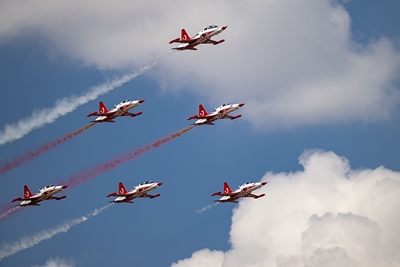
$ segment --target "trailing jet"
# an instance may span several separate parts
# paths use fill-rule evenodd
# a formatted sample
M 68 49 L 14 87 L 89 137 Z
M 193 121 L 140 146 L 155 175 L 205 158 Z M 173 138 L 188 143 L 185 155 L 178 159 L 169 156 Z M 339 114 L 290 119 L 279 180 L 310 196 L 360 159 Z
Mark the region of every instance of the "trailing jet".
M 200 44 L 211 44 L 216 45 L 221 43 L 225 41 L 226 40 L 222 39 L 218 41 L 211 40 L 211 38 L 217 35 L 225 30 L 228 26 L 223 26 L 219 27 L 215 25 L 212 25 L 205 28 L 201 31 L 191 38 L 188 34 L 185 29 L 181 29 L 181 35 L 180 39 L 179 37 L 170 41 L 169 44 L 175 43 L 179 43 L 181 44 L 177 47 L 171 49 L 176 50 L 180 50 L 178 51 L 187 50 L 197 50 L 196 46 Z
M 87 115 L 87 117 L 94 116 L 99 116 L 95 120 L 90 122 L 114 122 L 116 121 L 112 120 L 119 116 L 129 116 L 134 117 L 142 114 L 142 112 L 134 113 L 129 113 L 128 111 L 144 102 L 144 100 L 137 100 L 133 101 L 127 100 L 125 100 L 114 106 L 116 107 L 111 110 L 108 110 L 104 104 L 103 102 L 99 102 L 99 112 L 93 112 Z
M 19 197 L 12 200 L 12 202 L 18 201 L 22 202 L 18 205 L 20 206 L 27 206 L 31 205 L 35 206 L 39 206 L 39 204 L 38 203 L 44 200 L 58 200 L 66 198 L 66 196 L 57 197 L 53 196 L 55 194 L 67 188 L 67 185 L 58 186 L 50 185 L 47 186 L 39 190 L 39 192 L 33 195 L 26 184 L 24 187 L 24 197 Z
M 234 191 L 231 190 L 227 182 L 225 182 L 224 185 L 224 191 L 223 193 L 219 191 L 212 194 L 211 196 L 223 196 L 219 200 L 215 200 L 215 202 L 223 202 L 221 203 L 229 202 L 238 203 L 237 199 L 244 197 L 252 197 L 255 199 L 265 196 L 265 194 L 256 195 L 252 194 L 252 191 L 256 190 L 267 184 L 267 182 L 248 182 L 242 185 L 237 189 Z
M 246 104 L 243 103 L 237 104 L 231 104 L 227 103 L 215 108 L 214 112 L 208 114 L 204 107 L 200 104 L 199 107 L 199 113 L 196 115 L 190 117 L 186 120 L 197 119 L 197 121 L 193 124 L 196 125 L 214 125 L 214 123 L 213 122 L 219 119 L 232 119 L 230 120 L 236 119 L 241 117 L 242 115 L 231 116 L 228 114 L 234 111 L 235 111 Z
M 157 188 L 162 185 L 162 182 L 158 182 L 158 183 L 150 181 L 146 181 L 134 187 L 132 190 L 128 191 L 125 188 L 122 182 L 119 183 L 119 191 L 108 194 L 107 197 L 116 196 L 117 198 L 110 202 L 119 203 L 123 203 L 121 202 L 129 203 L 133 203 L 132 199 L 137 198 L 155 198 L 160 196 L 160 194 L 152 195 L 147 194 L 148 192 Z

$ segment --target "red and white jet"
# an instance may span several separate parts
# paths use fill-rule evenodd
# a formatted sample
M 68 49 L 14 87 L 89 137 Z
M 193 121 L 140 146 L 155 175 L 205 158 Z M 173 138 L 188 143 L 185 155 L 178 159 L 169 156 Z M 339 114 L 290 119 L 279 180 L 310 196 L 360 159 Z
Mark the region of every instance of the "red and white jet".
M 215 200 L 215 202 L 219 202 L 223 203 L 228 202 L 238 203 L 237 199 L 244 197 L 252 197 L 255 199 L 265 196 L 265 194 L 256 195 L 252 194 L 252 191 L 256 190 L 267 184 L 267 182 L 248 182 L 242 185 L 237 189 L 234 191 L 231 190 L 227 182 L 225 182 L 224 185 L 224 191 L 223 193 L 219 191 L 212 194 L 211 196 L 223 196 L 219 200 Z
M 226 40 L 222 39 L 218 41 L 211 40 L 211 38 L 219 34 L 225 30 L 228 26 L 223 26 L 219 27 L 215 25 L 212 25 L 205 28 L 201 31 L 191 38 L 188 34 L 185 29 L 181 29 L 181 35 L 180 39 L 179 37 L 170 41 L 169 44 L 174 43 L 179 43 L 181 44 L 177 47 L 171 49 L 176 50 L 180 50 L 178 51 L 187 50 L 198 50 L 194 47 L 200 44 L 211 44 L 216 45 L 221 43 L 225 41 Z
M 152 195 L 147 194 L 148 192 L 157 188 L 162 185 L 162 182 L 158 182 L 146 181 L 134 187 L 132 190 L 128 191 L 125 188 L 122 182 L 119 183 L 119 191 L 108 194 L 107 197 L 114 196 L 118 197 L 112 201 L 110 202 L 119 203 L 133 203 L 132 199 L 137 198 L 155 198 L 160 196 L 160 194 Z
M 39 192 L 33 195 L 26 184 L 24 187 L 24 197 L 19 197 L 12 200 L 12 202 L 19 201 L 23 201 L 18 205 L 21 206 L 27 206 L 31 205 L 36 206 L 40 206 L 38 203 L 44 200 L 58 200 L 66 198 L 66 196 L 57 197 L 53 196 L 55 194 L 60 192 L 66 188 L 67 188 L 67 185 L 63 185 L 59 186 L 49 185 L 39 190 Z
M 231 116 L 228 114 L 234 111 L 235 111 L 246 104 L 243 103 L 235 104 L 231 104 L 227 103 L 215 108 L 214 112 L 208 114 L 204 107 L 200 104 L 199 107 L 199 113 L 188 118 L 187 120 L 196 119 L 198 120 L 193 124 L 196 125 L 214 125 L 214 123 L 213 122 L 219 119 L 232 119 L 230 120 L 236 119 L 241 117 L 242 115 Z
M 134 113 L 129 113 L 128 111 L 144 102 L 144 100 L 136 100 L 132 101 L 128 100 L 125 100 L 114 106 L 116 107 L 111 110 L 108 110 L 104 104 L 103 102 L 99 102 L 99 111 L 97 112 L 93 112 L 87 115 L 87 117 L 94 116 L 99 116 L 95 120 L 90 122 L 115 122 L 113 119 L 119 116 L 129 116 L 134 117 L 142 114 L 142 112 Z

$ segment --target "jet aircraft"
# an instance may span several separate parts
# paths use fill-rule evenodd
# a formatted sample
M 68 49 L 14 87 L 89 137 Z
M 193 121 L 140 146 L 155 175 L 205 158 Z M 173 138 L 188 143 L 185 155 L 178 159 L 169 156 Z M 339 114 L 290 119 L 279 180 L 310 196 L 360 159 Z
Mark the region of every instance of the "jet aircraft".
M 19 197 L 12 200 L 12 202 L 18 201 L 22 201 L 19 205 L 20 206 L 30 206 L 28 205 L 36 206 L 40 206 L 38 203 L 44 200 L 58 200 L 66 198 L 66 196 L 57 197 L 53 196 L 55 194 L 67 188 L 67 185 L 63 185 L 59 186 L 49 185 L 39 190 L 39 192 L 33 195 L 26 184 L 24 187 L 24 197 Z
M 181 44 L 177 47 L 171 49 L 176 50 L 180 50 L 178 51 L 187 50 L 197 50 L 196 46 L 200 44 L 211 44 L 216 45 L 221 43 L 225 41 L 226 40 L 222 39 L 218 41 L 211 40 L 211 38 L 217 35 L 225 30 L 228 26 L 223 26 L 219 27 L 215 25 L 212 25 L 205 28 L 201 31 L 191 38 L 188 34 L 185 29 L 181 29 L 181 37 L 176 38 L 170 41 L 169 44 L 175 43 L 179 43 Z
M 162 185 L 162 182 L 158 182 L 146 181 L 134 187 L 132 190 L 128 191 L 125 188 L 122 182 L 119 183 L 119 191 L 108 194 L 107 197 L 116 196 L 117 198 L 109 202 L 120 203 L 133 203 L 132 199 L 137 198 L 155 198 L 160 196 L 160 194 L 153 195 L 149 195 L 148 192 L 157 188 Z
M 207 113 L 207 112 L 204 107 L 200 104 L 199 107 L 199 113 L 188 118 L 187 120 L 196 119 L 198 120 L 193 124 L 196 125 L 214 125 L 214 123 L 213 122 L 219 119 L 232 119 L 230 120 L 236 119 L 241 117 L 242 115 L 231 116 L 228 114 L 234 111 L 235 111 L 246 104 L 242 103 L 236 104 L 231 104 L 227 103 L 220 106 L 216 108 L 215 109 L 212 113 Z
M 134 113 L 129 113 L 128 111 L 144 102 L 144 100 L 136 100 L 132 101 L 128 100 L 125 100 L 114 106 L 116 107 L 111 110 L 108 110 L 104 104 L 103 102 L 99 102 L 99 111 L 97 112 L 93 112 L 87 115 L 87 117 L 94 116 L 99 116 L 95 120 L 90 122 L 115 122 L 114 119 L 119 116 L 129 116 L 134 117 L 142 114 L 142 112 Z
M 225 203 L 226 202 L 238 203 L 237 199 L 244 197 L 252 197 L 255 199 L 265 196 L 265 194 L 256 195 L 252 194 L 252 191 L 256 190 L 267 184 L 267 182 L 248 182 L 242 185 L 237 189 L 234 191 L 231 190 L 227 182 L 225 182 L 224 185 L 224 192 L 216 192 L 211 195 L 212 196 L 222 196 L 219 200 L 215 200 L 215 202 Z

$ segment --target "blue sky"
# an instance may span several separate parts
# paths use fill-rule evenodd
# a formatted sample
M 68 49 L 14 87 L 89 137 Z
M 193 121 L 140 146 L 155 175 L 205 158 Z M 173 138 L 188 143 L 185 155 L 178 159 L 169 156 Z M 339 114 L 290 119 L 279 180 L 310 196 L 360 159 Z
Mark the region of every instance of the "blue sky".
M 88 114 L 98 109 L 98 100 L 110 107 L 125 99 L 146 99 L 144 103 L 132 111 L 142 111 L 143 115 L 133 118 L 118 118 L 115 124 L 99 124 L 35 159 L 1 176 L 1 205 L 6 205 L 14 198 L 22 195 L 25 183 L 34 191 L 50 183 L 56 183 L 148 144 L 188 126 L 187 117 L 195 114 L 201 102 L 208 111 L 225 102 L 247 104 L 237 112 L 244 116 L 234 121 L 218 121 L 215 126 L 196 127 L 192 131 L 65 192 L 68 197 L 60 202 L 45 201 L 40 207 L 29 207 L 0 221 L 0 255 L 9 248 L 39 237 L 107 205 L 107 194 L 116 191 L 120 180 L 128 189 L 146 180 L 160 181 L 164 184 L 154 192 L 162 195 L 155 199 L 137 199 L 133 205 L 114 205 L 61 233 L 1 259 L 0 266 L 105 266 L 121 262 L 136 266 L 244 266 L 321 266 L 325 255 L 349 266 L 392 266 L 384 260 L 399 264 L 400 235 L 395 235 L 400 218 L 397 214 L 400 188 L 399 160 L 400 152 L 399 78 L 400 60 L 398 18 L 400 14 L 400 4 L 391 0 L 381 2 L 353 0 L 344 2 L 336 1 L 280 1 L 244 3 L 225 1 L 185 4 L 179 1 L 158 5 L 139 1 L 103 3 L 71 1 L 67 3 L 4 1 L 0 6 L 0 71 L 1 97 L 0 137 L 6 128 L 46 108 L 58 107 L 60 99 L 84 95 L 91 88 L 119 78 L 157 61 L 153 68 L 119 87 L 28 133 L 21 138 L 0 144 L 0 159 L 3 163 L 89 124 Z M 210 24 L 229 25 L 228 29 L 215 39 L 223 38 L 227 41 L 217 46 L 201 46 L 198 51 L 178 52 L 156 61 L 170 52 L 168 41 L 178 36 L 184 26 L 191 35 Z M 214 203 L 210 193 L 221 190 L 226 180 L 233 188 L 249 180 L 270 182 L 258 193 L 266 193 L 264 198 L 243 201 L 237 205 L 217 205 L 201 213 L 196 211 Z M 367 240 L 357 237 L 340 239 L 354 224 L 361 234 L 381 232 Z M 321 229 L 326 240 L 337 240 L 335 246 L 318 238 Z M 379 251 L 378 255 L 365 257 L 364 252 L 371 249 Z M 242 263 L 244 255 L 254 256 L 246 264 Z

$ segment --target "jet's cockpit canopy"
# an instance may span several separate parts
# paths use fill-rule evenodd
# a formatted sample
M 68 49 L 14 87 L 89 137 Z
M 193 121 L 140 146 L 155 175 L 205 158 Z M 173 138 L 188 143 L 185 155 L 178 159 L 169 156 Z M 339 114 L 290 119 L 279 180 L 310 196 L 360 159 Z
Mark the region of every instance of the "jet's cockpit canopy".
M 249 181 L 240 186 L 241 187 L 246 187 L 247 185 L 254 184 L 254 182 Z
M 205 28 L 204 27 L 204 31 L 215 28 L 219 28 L 218 27 L 217 25 L 211 25 L 209 26 Z
M 218 110 L 223 108 L 227 106 L 228 106 L 232 105 L 230 103 L 226 103 L 221 105 L 217 108 L 214 109 L 217 110 Z
M 142 183 L 138 186 L 147 184 L 151 184 L 154 182 L 150 181 L 146 181 Z
M 117 108 L 121 106 L 126 103 L 130 102 L 130 100 L 125 100 L 116 105 L 114 106 Z
M 39 190 L 42 191 L 43 191 L 49 188 L 51 188 L 55 186 L 51 184 L 46 186 L 43 188 Z

